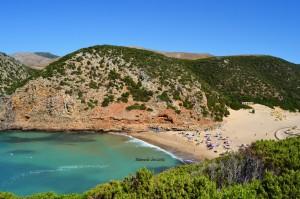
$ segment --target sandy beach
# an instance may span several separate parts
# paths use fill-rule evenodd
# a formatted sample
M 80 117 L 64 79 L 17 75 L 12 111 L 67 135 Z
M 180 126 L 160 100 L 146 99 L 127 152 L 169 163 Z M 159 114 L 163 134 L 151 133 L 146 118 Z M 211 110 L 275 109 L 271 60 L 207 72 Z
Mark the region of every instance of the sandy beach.
M 195 131 L 167 131 L 153 132 L 131 133 L 130 135 L 161 147 L 186 160 L 192 160 L 197 161 L 205 159 L 211 159 L 219 156 L 226 152 L 235 151 L 242 147 L 247 147 L 253 142 L 264 139 L 283 139 L 290 136 L 300 136 L 300 113 L 294 113 L 277 108 L 272 109 L 262 105 L 255 104 L 250 106 L 253 108 L 254 112 L 250 109 L 234 110 L 230 110 L 230 115 L 221 123 L 217 123 L 215 127 L 210 129 L 204 129 L 199 126 L 199 130 Z
M 156 133 L 152 132 L 132 133 L 129 134 L 134 137 L 145 141 L 160 147 L 171 152 L 181 159 L 186 160 L 199 161 L 205 159 L 210 159 L 214 157 L 216 157 L 216 155 L 206 149 L 206 146 L 202 145 L 203 146 L 197 146 L 193 141 L 189 141 L 180 136 L 177 131 L 167 131 L 163 132 Z

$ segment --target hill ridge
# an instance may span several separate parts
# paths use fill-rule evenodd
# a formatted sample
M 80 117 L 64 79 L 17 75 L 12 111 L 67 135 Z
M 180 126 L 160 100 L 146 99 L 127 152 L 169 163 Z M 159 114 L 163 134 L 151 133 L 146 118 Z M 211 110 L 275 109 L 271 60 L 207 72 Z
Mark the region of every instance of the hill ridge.
M 236 109 L 248 107 L 243 102 L 251 101 L 270 106 L 277 106 L 294 111 L 299 110 L 300 71 L 296 65 L 275 57 L 267 56 L 246 56 L 215 57 L 193 60 L 178 59 L 165 56 L 156 52 L 127 47 L 106 45 L 97 45 L 91 47 L 80 49 L 55 61 L 42 70 L 34 73 L 30 77 L 30 81 L 22 87 L 18 88 L 12 96 L 15 112 L 11 113 L 15 116 L 15 122 L 10 124 L 12 128 L 70 129 L 88 129 L 117 130 L 128 129 L 142 130 L 158 126 L 166 129 L 179 128 L 195 128 L 202 125 L 211 125 L 215 121 L 220 121 L 229 114 L 228 107 Z

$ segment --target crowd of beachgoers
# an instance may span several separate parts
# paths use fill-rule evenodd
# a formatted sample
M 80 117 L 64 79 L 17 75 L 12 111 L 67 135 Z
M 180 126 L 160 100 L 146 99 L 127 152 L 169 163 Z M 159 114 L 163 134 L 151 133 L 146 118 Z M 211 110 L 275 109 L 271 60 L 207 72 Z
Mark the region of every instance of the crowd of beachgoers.
M 204 129 L 199 126 L 199 130 L 191 131 L 164 131 L 158 130 L 136 134 L 135 136 L 139 138 L 162 147 L 166 149 L 181 155 L 184 154 L 190 155 L 199 160 L 204 159 L 209 159 L 214 158 L 227 152 L 236 151 L 242 148 L 246 148 L 252 143 L 258 140 L 283 139 L 293 136 L 300 136 L 300 113 L 295 112 L 295 113 L 283 110 L 277 107 L 273 109 L 259 104 L 250 105 L 254 111 L 249 111 L 249 109 L 231 110 L 229 117 L 224 118 L 223 122 L 217 124 L 213 127 Z
M 230 151 L 231 149 L 231 142 L 228 136 L 223 136 L 221 131 L 216 131 L 214 134 L 212 133 L 208 130 L 203 130 L 205 131 L 197 131 L 189 132 L 181 131 L 183 132 L 178 132 L 178 135 L 182 136 L 188 140 L 186 141 L 193 142 L 197 146 L 201 145 L 205 145 L 208 150 L 211 150 L 215 152 L 215 153 L 226 152 Z

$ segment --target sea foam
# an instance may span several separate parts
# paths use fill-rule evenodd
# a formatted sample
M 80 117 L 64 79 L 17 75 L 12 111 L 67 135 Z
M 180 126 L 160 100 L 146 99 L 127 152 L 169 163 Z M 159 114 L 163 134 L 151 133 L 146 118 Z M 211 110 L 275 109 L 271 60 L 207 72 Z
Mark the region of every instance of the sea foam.
M 34 175 L 38 175 L 47 173 L 51 173 L 68 171 L 78 169 L 82 169 L 97 168 L 102 169 L 108 167 L 108 165 L 67 165 L 65 166 L 60 166 L 54 169 L 49 169 L 33 170 L 26 172 L 20 174 L 12 177 L 5 183 L 2 183 L 2 187 L 3 185 L 7 185 L 12 183 L 15 181 L 16 181 L 21 178 L 28 177 Z
M 161 148 L 160 147 L 149 143 L 137 138 L 133 137 L 130 135 L 122 133 L 111 133 L 117 135 L 125 136 L 129 138 L 131 138 L 126 142 L 128 143 L 132 143 L 136 144 L 137 147 L 147 147 L 152 148 L 156 150 L 161 151 L 167 154 L 173 158 L 178 160 L 182 162 L 183 162 L 185 161 L 181 158 L 166 150 Z

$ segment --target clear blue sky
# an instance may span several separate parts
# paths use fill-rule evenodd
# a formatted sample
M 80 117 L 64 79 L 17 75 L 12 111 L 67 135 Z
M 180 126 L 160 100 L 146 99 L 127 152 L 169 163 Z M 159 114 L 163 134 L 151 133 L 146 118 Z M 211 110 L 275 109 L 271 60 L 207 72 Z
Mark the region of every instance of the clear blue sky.
M 0 29 L 0 51 L 11 53 L 21 51 L 47 51 L 61 55 L 71 52 L 80 48 L 98 44 L 108 44 L 130 46 L 140 46 L 152 49 L 174 51 L 205 52 L 217 55 L 250 54 L 268 54 L 280 57 L 300 64 L 300 0 L 294 0 L 1 0 L 0 9 L 1 24 Z

